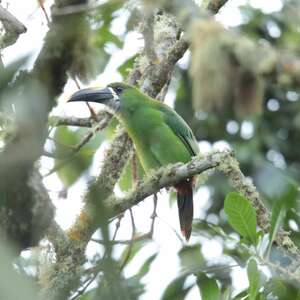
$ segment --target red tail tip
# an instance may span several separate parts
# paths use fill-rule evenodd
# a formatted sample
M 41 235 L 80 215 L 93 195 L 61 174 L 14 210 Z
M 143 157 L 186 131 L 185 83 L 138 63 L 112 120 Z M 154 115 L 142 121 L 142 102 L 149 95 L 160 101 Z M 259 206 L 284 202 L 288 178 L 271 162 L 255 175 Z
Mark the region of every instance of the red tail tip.
M 185 231 L 187 230 L 183 229 L 181 231 L 182 234 L 185 238 L 188 243 L 190 236 L 190 234 L 187 234 L 189 233 Z

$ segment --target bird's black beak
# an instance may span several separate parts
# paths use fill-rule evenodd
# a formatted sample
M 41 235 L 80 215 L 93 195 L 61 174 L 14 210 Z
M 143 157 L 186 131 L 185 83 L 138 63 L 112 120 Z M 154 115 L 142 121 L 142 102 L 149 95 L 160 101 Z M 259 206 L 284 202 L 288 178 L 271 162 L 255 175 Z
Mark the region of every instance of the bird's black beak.
M 91 102 L 102 103 L 104 104 L 108 101 L 114 99 L 114 97 L 113 93 L 110 88 L 88 88 L 77 91 L 73 94 L 68 101 L 69 102 L 81 101 L 86 102 Z

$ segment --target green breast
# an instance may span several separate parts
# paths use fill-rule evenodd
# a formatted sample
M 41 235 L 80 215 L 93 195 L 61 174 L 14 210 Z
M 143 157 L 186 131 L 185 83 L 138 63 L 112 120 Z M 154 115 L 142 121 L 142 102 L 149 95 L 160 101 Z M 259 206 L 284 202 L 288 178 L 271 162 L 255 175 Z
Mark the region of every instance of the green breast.
M 121 114 L 120 118 L 133 142 L 134 142 L 138 155 L 142 165 L 146 172 L 152 169 L 156 169 L 162 166 L 178 162 L 188 162 L 191 158 L 192 155 L 186 146 L 178 136 L 166 122 L 165 113 L 155 107 L 141 106 L 131 111 Z

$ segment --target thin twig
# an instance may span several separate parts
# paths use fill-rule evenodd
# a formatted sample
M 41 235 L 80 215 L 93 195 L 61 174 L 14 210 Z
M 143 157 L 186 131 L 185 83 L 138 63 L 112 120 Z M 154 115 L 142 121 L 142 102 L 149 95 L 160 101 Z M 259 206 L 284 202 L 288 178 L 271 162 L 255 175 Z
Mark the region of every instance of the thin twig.
M 257 257 L 260 262 L 264 265 L 268 266 L 268 267 L 277 271 L 280 277 L 281 277 L 285 280 L 288 278 L 297 282 L 297 284 L 300 284 L 300 275 L 296 272 L 292 272 L 288 269 L 290 268 L 283 267 L 279 264 L 280 263 L 276 264 L 270 261 L 271 260 L 264 259 L 261 257 Z
M 72 78 L 75 83 L 76 87 L 80 90 L 81 88 L 80 84 L 77 78 L 75 76 L 73 77 Z
M 224 158 L 230 156 L 231 152 L 226 151 L 224 152 L 214 152 L 204 157 L 195 157 L 193 160 L 186 164 L 179 163 L 162 168 L 156 171 L 150 176 L 147 177 L 144 182 L 138 184 L 136 188 L 131 191 L 125 196 L 122 198 L 118 198 L 112 197 L 106 200 L 107 207 L 111 209 L 112 216 L 122 212 L 144 200 L 147 197 L 157 192 L 162 188 L 172 186 L 183 179 L 202 173 L 208 169 L 212 169 L 218 166 Z
M 48 26 L 50 23 L 50 19 L 44 6 L 44 0 L 38 0 L 40 8 L 41 8 L 43 12 L 46 19 Z
M 136 242 L 142 241 L 145 240 L 151 239 L 151 233 L 150 232 L 140 235 L 138 235 L 134 236 L 133 241 Z M 132 241 L 132 239 L 128 240 L 118 240 L 110 241 L 110 243 L 114 245 L 116 244 L 120 244 L 129 245 Z M 104 240 L 100 239 L 96 239 L 92 238 L 91 241 L 101 244 L 101 245 L 105 243 Z
M 102 268 L 101 262 L 104 260 L 107 255 L 107 252 L 106 249 L 102 257 L 95 267 L 90 268 L 87 270 L 85 270 L 85 274 L 86 273 L 92 274 L 91 278 L 87 278 L 87 280 L 82 284 L 85 284 L 82 288 L 78 290 L 74 296 L 70 298 L 70 300 L 74 300 L 83 294 L 92 283 L 97 277 Z M 117 235 L 118 229 L 119 231 L 121 221 L 124 216 L 124 214 L 120 214 L 118 217 L 118 219 L 115 226 L 115 230 L 112 239 L 112 241 L 114 241 Z M 103 243 L 106 244 L 107 242 Z
M 185 242 L 181 236 L 173 226 L 163 219 L 161 217 L 157 216 L 157 218 L 170 228 L 172 231 L 176 236 L 183 246 L 185 243 Z
M 80 296 L 84 294 L 84 293 L 87 289 L 97 277 L 99 273 L 99 271 L 94 273 L 93 273 L 91 277 L 90 278 L 88 277 L 82 284 L 84 285 L 81 289 L 77 291 L 75 295 L 70 298 L 70 300 L 74 300 Z
M 116 238 L 117 233 L 120 227 L 121 221 L 124 216 L 123 212 L 122 215 L 121 213 L 118 217 L 118 221 L 116 223 L 115 227 L 115 231 L 113 235 L 112 240 L 114 241 Z
M 58 126 L 68 126 L 87 127 L 93 127 L 95 122 L 90 118 L 92 117 L 84 118 L 79 118 L 71 116 L 53 116 L 49 117 L 49 122 L 53 127 Z M 97 122 L 101 121 L 102 119 L 107 118 L 111 119 L 112 115 L 108 112 L 104 110 L 102 110 L 97 113 L 96 118 Z
M 153 236 L 154 230 L 155 220 L 157 216 L 156 210 L 157 208 L 157 194 L 156 192 L 153 196 L 153 211 L 151 217 L 152 220 L 151 225 L 150 232 L 152 238 Z
M 131 241 L 128 247 L 127 255 L 126 256 L 120 268 L 120 272 L 122 272 L 122 271 L 126 265 L 130 257 L 132 250 L 132 249 L 134 242 L 134 238 L 136 230 L 136 228 L 134 218 L 131 207 L 129 210 L 130 214 L 132 228 L 132 232 Z
M 90 112 L 92 118 L 96 123 L 97 121 L 97 115 L 93 108 L 92 108 L 88 102 L 85 102 L 85 103 L 87 106 Z M 75 75 L 74 77 L 71 78 L 74 80 L 74 81 L 78 89 L 80 90 L 81 88 L 79 81 Z
M 257 222 L 264 233 L 269 233 L 270 213 L 266 208 L 260 196 L 252 182 L 244 176 L 239 167 L 239 164 L 231 150 L 213 152 L 205 156 L 195 157 L 189 163 L 185 164 L 180 163 L 160 169 L 155 172 L 133 190 L 128 193 L 125 197 L 121 198 L 111 197 L 105 201 L 107 206 L 111 211 L 111 216 L 120 213 L 144 200 L 147 197 L 157 192 L 162 188 L 172 186 L 178 182 L 193 175 L 200 174 L 210 169 L 214 169 L 223 172 L 230 181 L 233 187 L 250 201 L 256 211 L 257 217 Z M 285 231 L 280 230 L 276 236 L 275 242 L 280 248 L 292 255 L 298 256 L 296 261 L 300 261 L 300 253 L 297 247 Z
M 137 65 L 131 73 L 126 81 L 135 85 L 139 79 L 141 89 L 149 95 L 155 98 L 170 77 L 175 63 L 180 59 L 187 49 L 189 44 L 181 40 L 169 49 L 163 49 L 166 53 L 166 58 L 159 64 L 155 65 L 151 68 L 143 71 Z M 118 135 L 112 143 L 102 167 L 101 173 L 94 183 L 100 186 L 103 193 L 96 199 L 104 202 L 112 194 L 115 184 L 120 177 L 121 171 L 128 159 L 132 148 L 132 144 L 125 133 Z M 55 277 L 50 278 L 49 283 L 45 290 L 44 294 L 51 297 L 51 299 L 62 298 L 66 299 L 69 292 L 78 278 L 76 273 L 72 278 L 66 277 L 73 269 L 69 267 L 73 264 L 78 265 L 78 251 L 68 252 L 60 256 L 60 264 L 56 263 L 51 270 L 60 270 L 60 273 L 55 272 Z M 82 222 L 76 222 L 72 228 L 80 233 L 85 232 L 87 237 L 81 243 L 83 253 L 84 247 L 90 239 L 92 235 L 99 226 L 100 222 L 94 217 L 97 216 L 97 205 L 91 207 L 95 208 L 92 216 L 86 204 L 83 210 L 92 222 L 82 227 Z M 88 9 L 88 5 L 80 6 L 65 7 L 64 11 L 59 8 L 53 11 L 53 15 L 56 13 L 71 13 L 78 12 L 78 9 Z M 89 188 L 85 199 L 87 199 L 93 194 L 94 188 Z M 77 241 L 69 248 L 77 250 Z M 143 78 L 140 77 L 143 72 Z
M 95 133 L 104 128 L 105 128 L 110 120 L 110 118 L 103 120 L 96 125 L 93 129 L 88 132 L 87 133 L 78 144 L 72 147 L 72 151 L 70 151 L 63 161 L 58 164 L 52 168 L 49 172 L 44 175 L 44 177 L 46 177 L 52 174 L 60 169 L 68 163 L 69 163 L 74 156 L 81 150 L 83 146 L 87 144 L 95 134 Z
M 136 184 L 138 180 L 137 169 L 137 158 L 136 153 L 134 153 L 131 159 L 131 163 L 132 177 L 132 181 L 135 185 Z

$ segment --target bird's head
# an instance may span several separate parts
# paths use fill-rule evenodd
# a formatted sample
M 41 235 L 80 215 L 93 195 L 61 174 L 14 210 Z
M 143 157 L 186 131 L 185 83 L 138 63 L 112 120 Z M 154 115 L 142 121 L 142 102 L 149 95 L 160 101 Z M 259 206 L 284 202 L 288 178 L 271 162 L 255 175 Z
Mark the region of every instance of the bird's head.
M 111 108 L 114 112 L 118 111 L 121 106 L 121 104 L 125 97 L 137 91 L 134 87 L 124 83 L 117 82 L 109 84 L 106 88 L 88 88 L 82 89 L 76 92 L 72 95 L 68 101 L 69 102 L 81 101 L 88 102 L 94 102 L 103 104 Z

